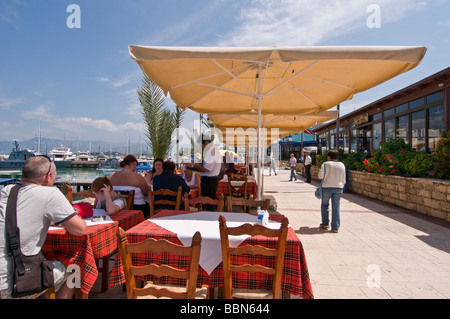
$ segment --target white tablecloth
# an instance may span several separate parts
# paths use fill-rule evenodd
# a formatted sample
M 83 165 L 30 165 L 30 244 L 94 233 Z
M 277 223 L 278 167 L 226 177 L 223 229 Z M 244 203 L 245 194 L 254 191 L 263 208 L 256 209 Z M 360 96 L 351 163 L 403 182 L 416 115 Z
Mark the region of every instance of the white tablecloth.
M 192 238 L 196 231 L 200 231 L 202 238 L 202 246 L 200 256 L 200 265 L 209 275 L 219 265 L 222 260 L 220 239 L 219 224 L 218 220 L 220 215 L 224 216 L 227 222 L 227 227 L 236 227 L 246 223 L 257 223 L 257 216 L 241 213 L 211 212 L 199 212 L 195 213 L 178 215 L 150 219 L 150 221 L 167 230 L 176 233 L 182 244 L 186 246 L 190 246 L 192 242 Z M 247 234 L 243 236 L 229 236 L 230 246 L 235 247 L 239 246 L 245 239 L 249 237 Z M 266 227 L 275 229 L 279 229 L 281 223 L 270 222 Z

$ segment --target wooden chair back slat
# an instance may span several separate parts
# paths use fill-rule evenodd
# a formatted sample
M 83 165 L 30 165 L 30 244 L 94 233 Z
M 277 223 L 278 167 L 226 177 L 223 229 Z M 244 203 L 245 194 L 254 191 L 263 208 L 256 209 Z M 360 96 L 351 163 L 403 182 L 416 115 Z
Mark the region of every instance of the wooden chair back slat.
M 217 199 L 213 199 L 209 197 L 205 196 L 199 196 L 195 198 L 191 199 L 190 199 L 188 194 L 185 194 L 184 199 L 184 206 L 187 211 L 188 207 L 193 206 L 198 207 L 199 210 L 203 210 L 203 205 L 210 204 L 208 205 L 213 205 L 217 206 L 217 212 L 222 212 L 224 207 L 224 195 L 220 194 Z
M 250 207 L 261 207 L 261 209 L 269 211 L 270 209 L 270 199 L 259 200 L 251 199 L 241 199 L 231 198 L 229 195 L 227 198 L 227 206 L 228 212 L 232 212 L 233 210 L 233 206 L 242 206 L 244 207 L 246 212 L 248 212 Z

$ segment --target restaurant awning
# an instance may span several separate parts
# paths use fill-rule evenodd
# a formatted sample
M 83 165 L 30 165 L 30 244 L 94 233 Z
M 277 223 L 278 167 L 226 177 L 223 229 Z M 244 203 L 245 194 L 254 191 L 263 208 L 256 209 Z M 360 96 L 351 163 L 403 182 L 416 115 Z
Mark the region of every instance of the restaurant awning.
M 131 58 L 135 60 L 143 71 L 182 109 L 188 108 L 199 113 L 224 113 L 237 114 L 258 112 L 258 128 L 262 127 L 261 122 L 263 114 L 316 114 L 326 111 L 344 101 L 352 98 L 354 94 L 367 90 L 415 67 L 420 63 L 426 52 L 426 47 L 377 46 L 301 47 L 176 47 L 151 47 L 131 45 L 129 51 Z M 261 161 L 258 161 L 258 188 L 261 175 Z M 262 159 L 262 147 L 260 143 L 258 158 Z M 258 198 L 262 195 L 260 188 Z M 262 140 L 258 135 L 258 141 Z

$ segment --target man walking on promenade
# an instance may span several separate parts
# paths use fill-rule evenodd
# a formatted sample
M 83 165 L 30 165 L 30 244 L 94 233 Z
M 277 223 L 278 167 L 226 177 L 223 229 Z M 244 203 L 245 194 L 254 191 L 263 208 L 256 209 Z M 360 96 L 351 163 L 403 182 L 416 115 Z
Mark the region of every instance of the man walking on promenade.
M 291 172 L 290 176 L 290 180 L 288 181 L 292 181 L 293 177 L 294 178 L 296 182 L 297 179 L 295 173 L 295 172 L 297 161 L 296 157 L 295 159 L 293 152 L 290 156 L 289 164 L 290 166 Z
M 311 183 L 311 166 L 312 162 L 311 158 L 309 154 L 309 152 L 305 152 L 305 163 L 304 161 L 305 169 L 305 173 L 306 181 L 307 183 Z
M 276 168 L 276 163 L 273 155 L 271 155 L 269 166 L 269 176 L 271 176 L 271 172 L 273 169 L 274 174 L 277 175 Z

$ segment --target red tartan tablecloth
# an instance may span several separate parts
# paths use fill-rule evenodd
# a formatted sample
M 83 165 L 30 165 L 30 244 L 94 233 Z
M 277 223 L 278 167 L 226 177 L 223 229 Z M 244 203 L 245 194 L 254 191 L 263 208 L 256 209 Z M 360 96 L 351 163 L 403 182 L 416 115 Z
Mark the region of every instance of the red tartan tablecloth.
M 287 239 L 284 266 L 282 281 L 282 291 L 308 299 L 313 298 L 313 293 L 306 260 L 302 244 L 292 228 L 289 228 Z M 132 228 L 127 231 L 127 238 L 129 243 L 135 243 L 143 241 L 148 238 L 162 239 L 166 239 L 177 244 L 181 244 L 176 234 L 169 231 L 151 222 L 151 220 L 147 220 Z M 271 276 L 258 273 L 256 274 L 247 274 L 237 278 L 233 283 L 237 288 L 266 289 L 271 289 Z M 141 254 L 133 257 L 133 261 L 136 265 L 141 266 L 154 262 L 159 263 L 163 257 L 165 262 L 169 261 L 170 264 L 177 267 L 186 267 L 188 263 L 187 259 L 176 256 Z M 209 276 L 200 266 L 198 277 L 198 285 L 208 285 L 212 287 L 216 287 L 223 286 L 223 271 L 221 263 Z M 110 287 L 120 284 L 125 282 L 122 266 L 120 258 L 117 258 L 111 276 Z M 274 248 L 276 245 L 276 239 L 262 236 L 255 236 L 245 240 L 241 245 L 248 243 L 257 243 L 260 245 Z M 193 212 L 181 211 L 171 211 L 165 210 L 154 216 L 160 217 L 178 214 L 187 214 Z M 257 261 L 262 265 L 268 265 L 273 264 L 273 259 L 262 257 Z M 273 221 L 281 221 L 282 216 L 270 216 Z M 176 281 L 172 281 L 169 283 L 178 284 L 182 284 Z M 240 262 L 245 262 L 245 260 L 240 260 Z
M 222 193 L 222 194 L 226 195 L 225 196 L 229 194 L 228 183 L 228 181 L 222 180 L 221 179 L 218 183 L 218 188 L 216 194 L 217 196 Z M 253 181 L 248 181 L 247 186 L 247 194 L 253 195 L 253 198 L 256 199 L 257 197 L 257 186 L 256 182 L 252 180 Z
M 132 210 L 122 210 L 117 213 L 111 216 L 111 219 L 118 222 L 118 226 L 125 230 L 127 230 L 140 223 L 144 221 L 145 219 L 144 215 L 142 211 Z
M 75 236 L 71 235 L 64 229 L 60 229 L 50 230 L 47 235 L 46 240 L 43 247 L 43 251 L 47 259 L 60 261 L 67 267 L 74 264 L 80 266 L 81 286 L 81 290 L 85 295 L 89 293 L 98 276 L 98 270 L 95 261 L 114 252 L 117 247 L 116 233 L 119 225 L 124 229 L 128 229 L 143 221 L 144 217 L 142 211 L 128 211 L 124 210 L 110 217 L 115 223 L 101 224 L 88 226 L 86 234 L 82 236 Z

